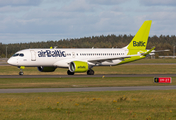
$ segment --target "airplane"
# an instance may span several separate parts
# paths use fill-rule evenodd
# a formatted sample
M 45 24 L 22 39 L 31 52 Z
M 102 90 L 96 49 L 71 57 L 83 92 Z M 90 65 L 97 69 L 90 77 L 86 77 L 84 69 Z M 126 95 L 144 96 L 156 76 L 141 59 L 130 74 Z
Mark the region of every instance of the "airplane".
M 18 66 L 20 69 L 19 75 L 23 75 L 23 69 L 26 67 L 37 67 L 40 72 L 54 72 L 56 68 L 66 68 L 68 69 L 67 74 L 70 75 L 74 75 L 74 73 L 78 73 L 87 72 L 87 75 L 94 75 L 94 71 L 92 69 L 93 67 L 98 66 L 114 66 L 131 62 L 141 59 L 142 59 L 149 55 L 156 48 L 154 47 L 148 51 L 146 48 L 149 34 L 152 21 L 150 20 L 146 20 L 142 25 L 134 37 L 128 45 L 122 48 L 78 48 L 74 49 L 70 48 L 65 49 L 65 48 L 43 49 L 26 49 L 16 52 L 13 56 L 9 58 L 8 63 L 9 64 L 14 66 Z

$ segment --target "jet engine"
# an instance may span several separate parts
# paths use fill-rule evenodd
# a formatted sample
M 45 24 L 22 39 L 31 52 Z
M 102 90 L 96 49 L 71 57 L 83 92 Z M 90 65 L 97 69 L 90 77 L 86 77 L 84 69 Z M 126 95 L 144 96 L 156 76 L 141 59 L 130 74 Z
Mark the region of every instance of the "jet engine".
M 78 61 L 74 61 L 69 64 L 69 68 L 70 72 L 85 72 L 89 70 L 89 66 L 87 62 Z
M 56 68 L 57 67 L 47 67 L 39 66 L 41 67 L 37 67 L 40 72 L 54 72 Z

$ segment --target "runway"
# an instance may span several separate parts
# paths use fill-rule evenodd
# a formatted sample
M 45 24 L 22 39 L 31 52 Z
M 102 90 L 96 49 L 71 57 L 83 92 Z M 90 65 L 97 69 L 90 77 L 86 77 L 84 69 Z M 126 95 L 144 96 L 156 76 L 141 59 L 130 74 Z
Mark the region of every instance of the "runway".
M 76 78 L 85 77 L 83 78 L 88 77 L 90 78 L 95 77 L 104 77 L 102 76 L 107 77 L 176 77 L 176 74 L 100 74 L 98 75 L 25 75 L 21 76 L 17 75 L 0 75 L 0 78 Z
M 80 92 L 97 91 L 124 91 L 141 90 L 169 90 L 176 89 L 176 86 L 134 86 L 130 87 L 98 87 L 80 88 L 36 88 L 18 89 L 0 89 L 0 93 L 32 93 L 49 92 Z M 104 75 L 100 74 L 102 75 L 25 75 L 21 76 L 17 75 L 0 75 L 0 78 L 71 78 L 89 77 L 89 78 L 96 77 L 103 77 L 101 76 L 108 77 L 176 77 L 176 74 L 129 74 L 117 75 L 113 74 L 109 75 Z
M 97 87 L 81 88 L 38 88 L 22 89 L 0 89 L 0 93 L 33 93 L 50 92 L 82 92 L 99 91 L 126 91 L 143 90 L 172 90 L 176 89 L 176 86 L 135 86 L 131 87 Z

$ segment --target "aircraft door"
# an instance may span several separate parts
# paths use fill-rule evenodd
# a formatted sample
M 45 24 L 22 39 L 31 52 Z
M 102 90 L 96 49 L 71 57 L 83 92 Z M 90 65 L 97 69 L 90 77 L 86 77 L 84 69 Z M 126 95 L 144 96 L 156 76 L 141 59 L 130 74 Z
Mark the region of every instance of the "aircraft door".
M 125 55 L 127 55 L 129 50 L 125 50 Z
M 75 54 L 76 53 L 72 52 L 72 57 L 75 58 Z
M 31 61 L 36 61 L 36 52 L 33 50 L 29 51 L 31 52 Z

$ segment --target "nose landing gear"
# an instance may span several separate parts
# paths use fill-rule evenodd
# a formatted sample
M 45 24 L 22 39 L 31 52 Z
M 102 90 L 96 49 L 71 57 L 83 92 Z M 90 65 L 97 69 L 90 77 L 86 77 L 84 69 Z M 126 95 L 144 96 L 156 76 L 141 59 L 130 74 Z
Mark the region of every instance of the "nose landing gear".
M 24 74 L 22 70 L 20 70 L 19 75 L 23 75 Z
M 25 69 L 25 67 L 23 66 L 18 66 L 18 67 L 20 70 L 19 75 L 23 75 L 24 73 L 23 74 L 23 69 Z

